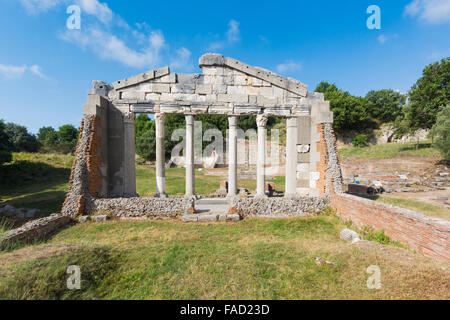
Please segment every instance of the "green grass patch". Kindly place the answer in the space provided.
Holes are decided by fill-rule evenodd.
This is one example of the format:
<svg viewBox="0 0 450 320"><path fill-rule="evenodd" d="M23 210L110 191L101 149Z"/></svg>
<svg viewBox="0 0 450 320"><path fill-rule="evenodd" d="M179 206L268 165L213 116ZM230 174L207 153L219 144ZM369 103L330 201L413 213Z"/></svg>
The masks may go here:
<svg viewBox="0 0 450 320"><path fill-rule="evenodd" d="M65 229L44 244L31 246L7 253L0 253L0 297L8 299L230 299L367 299L393 298L448 297L448 291L435 284L444 282L447 276L442 270L421 265L421 272L411 269L411 262L400 264L398 257L390 255L387 247L382 251L349 244L339 239L339 232L345 226L335 215L325 215L292 219L247 219L238 223L191 224L174 221L113 221L105 223L87 223ZM366 286L367 277L366 268L373 264L380 266L383 273L383 289L370 291ZM68 265L79 265L81 270L81 290L67 290L66 281L69 276L66 272ZM316 257L334 262L334 266L316 264ZM61 247L71 248L58 253L54 251ZM412 294L411 287L420 288Z"/></svg>
<svg viewBox="0 0 450 320"><path fill-rule="evenodd" d="M408 209L422 213L426 215L432 216L445 219L450 220L450 210L442 206L439 206L424 202L411 199L402 198L389 196L383 196L377 197L376 201L382 202L388 204Z"/></svg>
<svg viewBox="0 0 450 320"><path fill-rule="evenodd" d="M393 143L374 145L363 147L345 147L338 150L339 155L345 160L358 159L381 158L393 158L401 156L413 156L440 157L440 153L436 148L432 147L431 142L425 141L417 143L406 143L402 144L398 143Z"/></svg>

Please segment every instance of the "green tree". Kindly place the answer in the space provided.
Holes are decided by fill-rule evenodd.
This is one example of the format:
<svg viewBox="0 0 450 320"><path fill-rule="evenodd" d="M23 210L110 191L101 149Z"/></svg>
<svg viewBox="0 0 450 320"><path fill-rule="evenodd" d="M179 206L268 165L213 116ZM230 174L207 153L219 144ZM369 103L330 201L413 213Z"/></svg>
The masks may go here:
<svg viewBox="0 0 450 320"><path fill-rule="evenodd" d="M330 108L334 113L334 127L337 132L341 132L347 130L359 130L368 128L374 126L367 113L367 109L368 105L367 101L364 97L354 96L348 92L341 90L334 84L330 84L327 82L322 82L316 87L315 91L324 93L325 100L330 101Z"/></svg>
<svg viewBox="0 0 450 320"><path fill-rule="evenodd" d="M432 127L436 121L437 113L446 105L450 103L450 89L449 85L450 79L450 58L446 58L438 62L432 63L424 68L422 77L413 85L409 92L409 105L406 111L405 118L412 133L419 129L428 129Z"/></svg>
<svg viewBox="0 0 450 320"><path fill-rule="evenodd" d="M58 148L60 153L74 153L75 151L77 141L78 137L78 130L72 125L68 124L60 127L57 133L59 141Z"/></svg>
<svg viewBox="0 0 450 320"><path fill-rule="evenodd" d="M57 148L59 141L58 135L55 129L54 128L49 126L50 127L44 127L40 128L37 137L38 141L49 150L57 149Z"/></svg>
<svg viewBox="0 0 450 320"><path fill-rule="evenodd" d="M8 134L5 131L5 125L3 121L4 120L0 120L0 165L6 162L8 162L12 160L12 156L11 152L13 148L12 142L11 144Z"/></svg>
<svg viewBox="0 0 450 320"><path fill-rule="evenodd" d="M140 132L139 136L136 136L136 152L138 155L146 160L154 160L156 157L156 146L155 127L151 125L150 127Z"/></svg>
<svg viewBox="0 0 450 320"><path fill-rule="evenodd" d="M9 138L9 140L13 146L13 150L18 152L22 151L29 152L37 152L40 146L38 141L35 136L29 133L26 127L13 123L7 123L5 127L5 131Z"/></svg>
<svg viewBox="0 0 450 320"><path fill-rule="evenodd" d="M449 104L441 110L437 115L436 122L432 128L430 134L433 138L434 144L440 151L442 155L445 159L450 159L450 104Z"/></svg>
<svg viewBox="0 0 450 320"><path fill-rule="evenodd" d="M148 116L147 114L140 114L136 117L135 124L135 135L136 139L140 136L146 131L150 130L154 123Z"/></svg>
<svg viewBox="0 0 450 320"><path fill-rule="evenodd" d="M367 110L369 114L372 118L377 119L384 123L389 122L394 122L398 117L402 115L402 109L405 104L406 100L406 96L399 93L391 89L381 89L383 90L376 91L372 90L367 93L366 98L368 102L368 106Z"/></svg>

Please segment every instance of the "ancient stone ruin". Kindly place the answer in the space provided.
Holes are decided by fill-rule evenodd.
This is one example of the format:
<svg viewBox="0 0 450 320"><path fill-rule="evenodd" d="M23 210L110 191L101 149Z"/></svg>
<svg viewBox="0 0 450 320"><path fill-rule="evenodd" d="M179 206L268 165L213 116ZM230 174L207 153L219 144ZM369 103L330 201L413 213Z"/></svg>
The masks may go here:
<svg viewBox="0 0 450 320"><path fill-rule="evenodd" d="M338 164L332 127L333 115L327 102L321 93L308 92L306 85L294 79L283 77L265 69L251 66L237 60L217 54L205 54L199 59L202 74L171 73L169 67L153 70L125 79L114 82L111 86L104 82L94 81L94 88L88 92L87 104L83 106L83 117L75 164L72 170L69 191L63 207L63 214L71 216L103 212L108 212L120 217L175 217L191 211L195 201L194 138L194 119L197 114L218 114L228 116L229 129L227 158L228 170L227 197L233 210L240 215L304 215L325 207L331 188L342 191L340 170ZM156 134L156 197L138 197L136 191L134 122L136 113L155 114ZM165 187L164 128L165 115L171 113L184 114L186 122L185 153L186 182L185 197L167 196ZM286 117L286 181L284 198L267 198L265 193L266 127L268 117ZM255 197L243 199L238 196L237 161L237 118L242 115L255 115L258 129L257 154L257 188Z"/></svg>

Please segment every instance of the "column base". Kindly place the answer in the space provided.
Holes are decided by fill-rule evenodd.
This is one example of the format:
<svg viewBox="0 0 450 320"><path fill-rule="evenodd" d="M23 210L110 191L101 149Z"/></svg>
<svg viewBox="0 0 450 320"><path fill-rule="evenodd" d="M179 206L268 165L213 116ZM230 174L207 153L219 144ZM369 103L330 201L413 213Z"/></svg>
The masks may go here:
<svg viewBox="0 0 450 320"><path fill-rule="evenodd" d="M154 196L157 198L168 198L168 195L165 193L158 193Z"/></svg>

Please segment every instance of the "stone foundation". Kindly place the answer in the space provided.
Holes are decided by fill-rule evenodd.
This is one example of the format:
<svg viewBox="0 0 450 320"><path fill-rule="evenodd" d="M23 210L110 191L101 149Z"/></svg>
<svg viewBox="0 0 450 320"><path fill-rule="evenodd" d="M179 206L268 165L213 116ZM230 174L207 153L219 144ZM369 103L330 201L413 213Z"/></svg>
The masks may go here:
<svg viewBox="0 0 450 320"><path fill-rule="evenodd" d="M95 214L108 215L122 219L129 218L157 219L176 218L184 214L187 210L193 206L193 202L183 197L154 198L146 197L136 197L132 198L123 198L101 199L89 198L86 203L86 214Z"/></svg>
<svg viewBox="0 0 450 320"><path fill-rule="evenodd" d="M312 215L318 212L328 206L329 202L327 196L321 197L309 197L287 198L241 198L237 197L232 201L232 206L240 216L244 217L294 217Z"/></svg>

